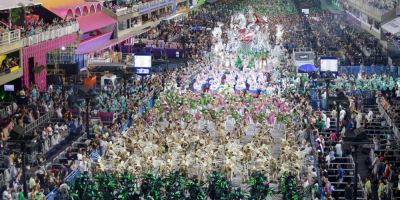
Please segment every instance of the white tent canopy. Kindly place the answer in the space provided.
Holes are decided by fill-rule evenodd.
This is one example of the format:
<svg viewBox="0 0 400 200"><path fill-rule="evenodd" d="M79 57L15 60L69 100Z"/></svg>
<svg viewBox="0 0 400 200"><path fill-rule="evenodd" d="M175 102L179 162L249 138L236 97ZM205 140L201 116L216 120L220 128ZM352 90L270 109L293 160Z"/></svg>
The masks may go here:
<svg viewBox="0 0 400 200"><path fill-rule="evenodd" d="M385 32L388 32L392 34L399 34L400 32L400 17L398 17L394 19L383 25L382 28Z"/></svg>
<svg viewBox="0 0 400 200"><path fill-rule="evenodd" d="M0 0L0 10L7 10L15 8L21 7L21 5L28 6L41 5L41 3L36 2L32 0Z"/></svg>

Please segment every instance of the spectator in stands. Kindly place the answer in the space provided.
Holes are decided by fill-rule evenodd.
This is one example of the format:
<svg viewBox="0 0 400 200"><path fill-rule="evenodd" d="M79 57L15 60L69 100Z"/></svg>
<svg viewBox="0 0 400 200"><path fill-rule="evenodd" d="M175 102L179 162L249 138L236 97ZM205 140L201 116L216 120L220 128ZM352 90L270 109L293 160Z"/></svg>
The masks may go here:
<svg viewBox="0 0 400 200"><path fill-rule="evenodd" d="M379 155L376 153L375 152L375 157L370 167L371 170L372 168L372 173L374 177L377 177L379 171L380 163Z"/></svg>
<svg viewBox="0 0 400 200"><path fill-rule="evenodd" d="M33 190L34 189L36 185L36 181L34 177L32 175L29 180L29 190Z"/></svg>
<svg viewBox="0 0 400 200"><path fill-rule="evenodd" d="M342 140L338 140L340 141L335 145L336 153L336 157L342 157L343 153L342 149L342 145L343 141Z"/></svg>
<svg viewBox="0 0 400 200"><path fill-rule="evenodd" d="M372 122L374 115L374 114L372 110L373 109L369 109L367 116L366 114L367 125L365 126L369 126Z"/></svg>
<svg viewBox="0 0 400 200"><path fill-rule="evenodd" d="M385 160L385 165L384 169L383 178L390 181L389 179L391 174L391 165L388 160Z"/></svg>
<svg viewBox="0 0 400 200"><path fill-rule="evenodd" d="M388 181L387 185L388 184L386 192L386 194L385 198L389 200L393 199L393 182Z"/></svg>
<svg viewBox="0 0 400 200"><path fill-rule="evenodd" d="M364 186L364 191L366 195L367 199L367 200L371 200L372 196L371 198L372 193L371 186L371 182L369 177L366 177L365 183Z"/></svg>
<svg viewBox="0 0 400 200"><path fill-rule="evenodd" d="M351 186L351 183L349 182L347 182L344 192L345 192L345 200L352 200L353 198L353 190Z"/></svg>
<svg viewBox="0 0 400 200"><path fill-rule="evenodd" d="M332 118L336 119L337 112L336 109L333 109L331 112L331 114Z"/></svg>
<svg viewBox="0 0 400 200"><path fill-rule="evenodd" d="M326 197L330 197L331 196L333 191L333 187L331 183L328 179L324 177L325 187L324 186L325 195Z"/></svg>
<svg viewBox="0 0 400 200"><path fill-rule="evenodd" d="M102 156L105 154L106 148L106 142L103 137L104 136L100 136L99 139L99 155Z"/></svg>
<svg viewBox="0 0 400 200"><path fill-rule="evenodd" d="M397 87L396 86L395 92L395 96L396 98L400 98L400 89Z"/></svg>
<svg viewBox="0 0 400 200"><path fill-rule="evenodd" d="M341 123L343 123L343 119L344 120L346 115L346 111L345 108L341 107L339 115L339 119Z"/></svg>
<svg viewBox="0 0 400 200"><path fill-rule="evenodd" d="M45 166L40 166L36 172L35 173L39 182L40 185L43 186L45 185L45 181L46 171L44 167Z"/></svg>
<svg viewBox="0 0 400 200"><path fill-rule="evenodd" d="M60 180L64 180L68 174L68 169L64 163L61 163L61 168L59 172L59 176Z"/></svg>
<svg viewBox="0 0 400 200"><path fill-rule="evenodd" d="M67 150L66 155L65 155L67 159L68 160L72 160L73 158L73 156L71 148L69 147Z"/></svg>
<svg viewBox="0 0 400 200"><path fill-rule="evenodd" d="M330 131L329 140L331 145L335 145L337 141L337 137L336 132L332 131Z"/></svg>
<svg viewBox="0 0 400 200"><path fill-rule="evenodd" d="M60 188L60 195L59 199L61 200L65 200L69 199L69 192L70 188L67 183L63 183L62 185L61 183L59 190Z"/></svg>
<svg viewBox="0 0 400 200"><path fill-rule="evenodd" d="M7 183L3 191L2 195L2 199L5 200L11 200L12 198L11 192L10 188L8 184Z"/></svg>
<svg viewBox="0 0 400 200"><path fill-rule="evenodd" d="M387 187L385 182L384 179L380 179L378 189L378 199L380 200L384 200L385 198L385 191L387 190L386 186Z"/></svg>
<svg viewBox="0 0 400 200"><path fill-rule="evenodd" d="M343 137L345 137L345 134L347 130L346 127L347 126L343 123L341 126L340 131L341 129L340 134L340 136Z"/></svg>
<svg viewBox="0 0 400 200"><path fill-rule="evenodd" d="M335 160L335 155L333 154L335 154L333 150L333 148L331 148L331 149L326 157L327 168L328 167L330 167L330 163L334 160Z"/></svg>
<svg viewBox="0 0 400 200"><path fill-rule="evenodd" d="M19 200L24 200L24 196L23 191L21 187L18 187L18 197L17 195L18 199Z"/></svg>
<svg viewBox="0 0 400 200"><path fill-rule="evenodd" d="M341 165L338 165L337 174L337 178L339 183L342 183L344 178L344 170Z"/></svg>
<svg viewBox="0 0 400 200"><path fill-rule="evenodd" d="M380 147L380 141L378 136L375 136L373 137L374 151L379 151Z"/></svg>

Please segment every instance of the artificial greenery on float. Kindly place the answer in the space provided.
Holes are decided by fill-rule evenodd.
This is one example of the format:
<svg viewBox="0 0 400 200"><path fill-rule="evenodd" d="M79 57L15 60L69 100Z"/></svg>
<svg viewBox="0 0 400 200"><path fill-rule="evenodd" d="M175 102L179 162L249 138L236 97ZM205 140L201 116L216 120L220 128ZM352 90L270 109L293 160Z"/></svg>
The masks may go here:
<svg viewBox="0 0 400 200"><path fill-rule="evenodd" d="M282 195L283 195L283 199L292 200L298 200L302 199L302 196L299 190L298 191L298 186L294 176L289 173L285 173L280 179L279 186L279 190Z"/></svg>
<svg viewBox="0 0 400 200"><path fill-rule="evenodd" d="M251 56L255 57L251 59L255 59L254 58L258 60L262 59L266 59L268 56L268 52L263 51L249 50L240 50L237 52L241 55Z"/></svg>
<svg viewBox="0 0 400 200"><path fill-rule="evenodd" d="M240 57L239 55L236 59L235 64L235 66L238 70L242 71L243 69L243 62L241 58Z"/></svg>
<svg viewBox="0 0 400 200"><path fill-rule="evenodd" d="M248 181L249 192L233 186L229 180L225 176L218 172L214 172L207 178L207 183L203 183L195 177L189 178L178 172L173 172L166 176L161 177L149 172L145 174L139 179L129 174L113 175L103 172L93 177L87 173L83 173L75 182L72 187L69 197L73 200L84 199L90 200L94 199L99 200L138 200L142 199L149 200L203 200L207 199L216 200L263 200L279 194L286 200L296 200L301 199L302 194L298 189L298 185L294 176L285 173L280 179L278 192L273 190L264 174L259 172L253 174Z"/></svg>
<svg viewBox="0 0 400 200"><path fill-rule="evenodd" d="M281 114L283 113L278 113L277 116L277 122L287 125L291 120L289 115Z"/></svg>
<svg viewBox="0 0 400 200"><path fill-rule="evenodd" d="M265 177L265 175L259 172L254 174L249 178L248 184L250 188L250 195L252 200L258 200L265 199L269 196L272 196L274 193L272 189L270 188L269 183L267 177Z"/></svg>
<svg viewBox="0 0 400 200"><path fill-rule="evenodd" d="M231 190L231 186L229 182L226 178L226 177L219 173L215 172L213 172L208 178L208 182L209 186L207 191L211 199L219 199L223 200L228 199Z"/></svg>

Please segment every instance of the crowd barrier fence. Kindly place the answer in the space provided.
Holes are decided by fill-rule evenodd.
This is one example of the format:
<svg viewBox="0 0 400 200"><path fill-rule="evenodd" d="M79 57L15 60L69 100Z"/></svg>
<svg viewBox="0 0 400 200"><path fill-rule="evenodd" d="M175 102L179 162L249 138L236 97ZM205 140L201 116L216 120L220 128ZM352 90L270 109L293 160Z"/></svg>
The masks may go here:
<svg viewBox="0 0 400 200"><path fill-rule="evenodd" d="M357 66L340 66L338 67L339 73L342 73L350 75L357 76L359 72L364 72L368 75L378 74L379 75L389 75L393 77L398 77L398 73L399 73L398 67L377 65L373 66L361 66L355 65Z"/></svg>

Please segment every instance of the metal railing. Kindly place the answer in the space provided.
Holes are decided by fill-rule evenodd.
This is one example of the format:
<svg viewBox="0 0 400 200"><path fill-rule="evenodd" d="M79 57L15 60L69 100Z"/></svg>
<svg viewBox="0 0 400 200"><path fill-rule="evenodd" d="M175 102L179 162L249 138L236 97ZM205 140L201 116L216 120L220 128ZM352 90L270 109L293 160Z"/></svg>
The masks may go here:
<svg viewBox="0 0 400 200"><path fill-rule="evenodd" d="M7 118L9 116L8 111L9 110L11 110L11 114L12 113L14 112L12 104L11 104L9 105L8 105L5 107L1 109L0 110L0 117Z"/></svg>
<svg viewBox="0 0 400 200"><path fill-rule="evenodd" d="M354 7L355 7L360 10L371 14L372 15L378 18L379 18L383 15L390 11L390 9L380 9L373 6L369 4L367 0L348 0L349 3Z"/></svg>
<svg viewBox="0 0 400 200"><path fill-rule="evenodd" d="M87 62L87 65L89 65L93 63L111 63L111 59L108 57L95 57L93 58L89 58Z"/></svg>
<svg viewBox="0 0 400 200"><path fill-rule="evenodd" d="M30 46L38 43L57 38L67 35L71 34L78 31L79 30L79 26L77 22L73 22L72 24L67 26L52 30L47 31L31 36L24 38L23 42L23 46Z"/></svg>
<svg viewBox="0 0 400 200"><path fill-rule="evenodd" d="M151 11L157 9L161 8L169 4L172 4L176 2L175 0L157 0L142 4L140 4L138 6L139 12L142 13Z"/></svg>
<svg viewBox="0 0 400 200"><path fill-rule="evenodd" d="M9 32L0 33L0 46L7 45L8 45L14 42L21 40L21 31L19 28L18 30L8 31Z"/></svg>
<svg viewBox="0 0 400 200"><path fill-rule="evenodd" d="M121 8L116 10L115 13L118 16L120 16L132 13L138 12L139 10L139 5L134 5L131 7L127 7Z"/></svg>
<svg viewBox="0 0 400 200"><path fill-rule="evenodd" d="M29 124L24 127L25 132L23 133L28 133L32 132L32 131L45 123L49 123L52 118L53 114L53 110L50 110L50 111L41 116L36 120L33 122Z"/></svg>
<svg viewBox="0 0 400 200"><path fill-rule="evenodd" d="M378 106L378 108L381 114L383 114L383 118L384 117L386 121L389 126L393 127L392 130L394 134L397 138L400 138L400 133L399 129L396 124L396 123L392 121L392 120L385 109L384 108L381 101L380 100L379 96L376 100L376 102Z"/></svg>

